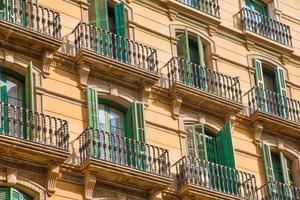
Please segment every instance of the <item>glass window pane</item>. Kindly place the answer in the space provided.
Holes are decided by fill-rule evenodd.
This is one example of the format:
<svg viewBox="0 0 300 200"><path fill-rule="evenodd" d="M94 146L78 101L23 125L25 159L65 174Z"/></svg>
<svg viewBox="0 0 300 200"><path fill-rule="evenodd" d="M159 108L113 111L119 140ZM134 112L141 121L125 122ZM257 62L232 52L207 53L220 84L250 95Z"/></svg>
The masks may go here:
<svg viewBox="0 0 300 200"><path fill-rule="evenodd" d="M98 111L99 117L99 124L100 130L102 130L107 131L105 127L106 127L105 122L106 122L105 115L106 117L105 112L105 106L101 104L99 104L99 113Z"/></svg>
<svg viewBox="0 0 300 200"><path fill-rule="evenodd" d="M7 76L6 78L7 82L7 94L8 102L9 104L22 107L23 102L22 99L22 83L19 81L11 77Z"/></svg>
<svg viewBox="0 0 300 200"><path fill-rule="evenodd" d="M111 108L110 113L110 123L111 131L116 134L120 135L124 135L124 114L121 112L113 108Z"/></svg>

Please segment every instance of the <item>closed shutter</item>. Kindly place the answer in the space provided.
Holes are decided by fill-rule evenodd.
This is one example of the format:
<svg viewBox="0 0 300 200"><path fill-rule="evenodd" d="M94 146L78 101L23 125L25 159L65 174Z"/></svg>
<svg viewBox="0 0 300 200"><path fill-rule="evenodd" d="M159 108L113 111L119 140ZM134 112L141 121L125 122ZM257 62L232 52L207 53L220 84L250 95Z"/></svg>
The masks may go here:
<svg viewBox="0 0 300 200"><path fill-rule="evenodd" d="M207 160L206 145L205 135L204 126L203 124L196 124L195 127L195 136L197 148L198 156L198 158L203 160Z"/></svg>
<svg viewBox="0 0 300 200"><path fill-rule="evenodd" d="M197 38L198 47L199 55L200 62L199 60L200 65L199 70L199 85L200 89L205 90L207 90L207 74L206 69L204 47L201 39L199 35Z"/></svg>
<svg viewBox="0 0 300 200"><path fill-rule="evenodd" d="M96 23L98 27L107 31L109 31L109 27L108 10L108 4L107 0L95 0L96 12ZM96 2L99 1L99 8L98 10Z"/></svg>
<svg viewBox="0 0 300 200"><path fill-rule="evenodd" d="M218 152L220 160L220 164L225 165L225 166L235 168L235 163L234 150L232 140L232 127L231 122L227 122L223 128L220 131L217 136Z"/></svg>
<svg viewBox="0 0 300 200"><path fill-rule="evenodd" d="M10 189L8 188L0 187L0 199L3 200L10 200Z"/></svg>
<svg viewBox="0 0 300 200"><path fill-rule="evenodd" d="M262 150L264 162L265 170L266 182L273 181L274 179L273 165L272 162L271 152L270 148L268 144L264 142L262 142Z"/></svg>
<svg viewBox="0 0 300 200"><path fill-rule="evenodd" d="M88 117L89 121L88 122L90 127L94 128L95 129L99 129L98 111L98 98L96 90L91 88L88 88L87 93L88 112Z"/></svg>
<svg viewBox="0 0 300 200"><path fill-rule="evenodd" d="M22 196L23 198L23 196L19 191L13 188L11 190L11 200L23 200Z"/></svg>
<svg viewBox="0 0 300 200"><path fill-rule="evenodd" d="M27 73L25 79L26 95L26 104L28 109L34 112L35 109L34 104L34 87L33 78L32 67L32 63L31 61L27 68Z"/></svg>

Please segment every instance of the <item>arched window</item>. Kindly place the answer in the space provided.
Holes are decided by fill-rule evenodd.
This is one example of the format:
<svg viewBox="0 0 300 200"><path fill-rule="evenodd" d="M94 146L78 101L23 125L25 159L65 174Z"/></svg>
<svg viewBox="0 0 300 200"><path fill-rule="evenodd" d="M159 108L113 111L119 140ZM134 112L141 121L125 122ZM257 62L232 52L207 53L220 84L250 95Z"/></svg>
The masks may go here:
<svg viewBox="0 0 300 200"><path fill-rule="evenodd" d="M32 198L26 194L16 189L8 187L0 187L0 199L3 200L31 200L34 198Z"/></svg>
<svg viewBox="0 0 300 200"><path fill-rule="evenodd" d="M246 7L261 14L261 15L268 16L269 16L268 7L269 6L262 1L260 0L246 0L245 3Z"/></svg>
<svg viewBox="0 0 300 200"><path fill-rule="evenodd" d="M293 175L292 162L284 153L284 152L279 151L271 150L270 146L265 142L263 142L262 145L262 149L264 160L265 169L266 181L268 182L275 181L290 186L294 186L294 181Z"/></svg>
<svg viewBox="0 0 300 200"><path fill-rule="evenodd" d="M232 136L231 123L229 122L216 134L212 133L209 129L205 128L203 124L195 124L185 123L185 130L187 134L187 155L193 157L198 158L202 160L206 160L210 162L220 164L229 167L235 168L235 164L234 151L232 141Z"/></svg>

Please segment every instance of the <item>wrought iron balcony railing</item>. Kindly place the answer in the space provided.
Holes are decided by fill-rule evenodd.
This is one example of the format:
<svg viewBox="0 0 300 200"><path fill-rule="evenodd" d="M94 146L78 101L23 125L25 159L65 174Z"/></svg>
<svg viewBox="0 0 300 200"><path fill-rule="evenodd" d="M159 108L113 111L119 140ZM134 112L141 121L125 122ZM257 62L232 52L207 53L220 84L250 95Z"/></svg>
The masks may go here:
<svg viewBox="0 0 300 200"><path fill-rule="evenodd" d="M161 148L113 133L110 133L95 129L91 128L87 128L79 137L79 144L80 158L82 163L86 160L90 158L94 158L100 160L108 161L117 164L140 170L170 178L170 171L169 154L168 150Z"/></svg>
<svg viewBox="0 0 300 200"><path fill-rule="evenodd" d="M270 18L257 12L247 8L243 8L240 13L241 13L241 18L244 30L246 30L257 34L272 40L279 43L287 46L292 47L292 38L289 26L282 23L276 20Z"/></svg>
<svg viewBox="0 0 300 200"><path fill-rule="evenodd" d="M171 86L176 83L181 83L188 86L222 97L236 102L241 102L241 93L240 82L238 78L234 78L217 72L212 70L205 67L201 67L200 65L186 61L180 58L174 57L167 63L167 65L169 84Z"/></svg>
<svg viewBox="0 0 300 200"><path fill-rule="evenodd" d="M236 196L243 199L249 199L249 200L257 198L257 192L256 181L255 176L238 170L217 164L208 161L195 158L189 156L185 156L178 161L178 162L174 164L176 167L176 172L178 187L179 189L184 186L190 184L230 195Z"/></svg>
<svg viewBox="0 0 300 200"><path fill-rule="evenodd" d="M40 144L45 145L59 149L68 151L69 134L68 131L68 123L64 120L41 113L31 111L22 107L16 106L1 102L0 107L0 113L1 117L0 124L0 134Z"/></svg>
<svg viewBox="0 0 300 200"><path fill-rule="evenodd" d="M300 188L299 188L274 181L273 182L269 182L258 189L258 191L259 199L264 200L275 200L279 199L286 200L299 200L300 198Z"/></svg>
<svg viewBox="0 0 300 200"><path fill-rule="evenodd" d="M85 49L120 62L133 66L137 68L145 70L150 72L157 73L158 68L157 67L158 63L157 56L157 50L142 44L129 39L125 37L119 36L115 34L83 22L80 22L73 31L75 39L75 47L76 53L80 53L81 49Z"/></svg>
<svg viewBox="0 0 300 200"><path fill-rule="evenodd" d="M61 32L60 15L59 13L48 8L46 8L40 5L35 3L31 0L0 0L0 19L16 24L28 29L50 36L57 39L61 39Z"/></svg>
<svg viewBox="0 0 300 200"><path fill-rule="evenodd" d="M184 4L200 11L218 18L220 18L220 7L218 1L219 0L175 0Z"/></svg>
<svg viewBox="0 0 300 200"><path fill-rule="evenodd" d="M247 99L247 103L251 114L258 110L259 111L265 112L275 116L289 120L298 123L300 123L300 102L281 95L275 92L264 89L262 89L258 87L254 87L246 93L244 95Z"/></svg>

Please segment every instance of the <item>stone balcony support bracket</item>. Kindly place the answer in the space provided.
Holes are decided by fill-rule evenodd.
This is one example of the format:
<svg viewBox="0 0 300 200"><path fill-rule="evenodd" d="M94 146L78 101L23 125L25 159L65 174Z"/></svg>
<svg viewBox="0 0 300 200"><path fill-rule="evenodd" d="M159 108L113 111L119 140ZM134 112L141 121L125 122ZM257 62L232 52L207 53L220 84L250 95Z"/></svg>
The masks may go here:
<svg viewBox="0 0 300 200"><path fill-rule="evenodd" d="M232 112L230 112L226 115L225 120L227 122L231 122L232 127L234 127L236 120L236 113Z"/></svg>
<svg viewBox="0 0 300 200"><path fill-rule="evenodd" d="M96 183L96 176L95 174L91 172L87 172L84 177L84 194L85 200L93 200L93 196L94 190Z"/></svg>
<svg viewBox="0 0 300 200"><path fill-rule="evenodd" d="M79 70L80 80L80 84L81 88L85 88L87 86L89 74L90 72L90 67L89 63L85 62L80 62Z"/></svg>
<svg viewBox="0 0 300 200"><path fill-rule="evenodd" d="M255 142L259 143L261 140L263 129L263 123L259 121L256 121L253 126L254 126L255 134Z"/></svg>
<svg viewBox="0 0 300 200"><path fill-rule="evenodd" d="M142 102L143 102L145 106L148 106L148 103L151 92L152 91L151 86L145 83L144 85L143 83L143 87L141 93L142 98Z"/></svg>
<svg viewBox="0 0 300 200"><path fill-rule="evenodd" d="M172 116L175 120L176 119L179 117L180 113L181 106L183 101L182 102L182 97L181 97L177 95L175 95L172 99Z"/></svg>
<svg viewBox="0 0 300 200"><path fill-rule="evenodd" d="M162 191L161 190L153 189L150 191L150 196L149 200L159 200L163 199Z"/></svg>
<svg viewBox="0 0 300 200"><path fill-rule="evenodd" d="M54 52L50 50L45 50L42 56L42 67L43 75L46 79L50 74L50 68L53 61L54 56Z"/></svg>
<svg viewBox="0 0 300 200"><path fill-rule="evenodd" d="M59 177L59 166L57 165L51 165L48 167L47 182L47 190L48 196L52 196L55 192L56 188L56 184L57 180Z"/></svg>

